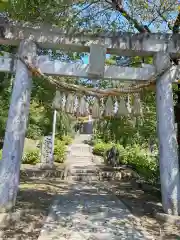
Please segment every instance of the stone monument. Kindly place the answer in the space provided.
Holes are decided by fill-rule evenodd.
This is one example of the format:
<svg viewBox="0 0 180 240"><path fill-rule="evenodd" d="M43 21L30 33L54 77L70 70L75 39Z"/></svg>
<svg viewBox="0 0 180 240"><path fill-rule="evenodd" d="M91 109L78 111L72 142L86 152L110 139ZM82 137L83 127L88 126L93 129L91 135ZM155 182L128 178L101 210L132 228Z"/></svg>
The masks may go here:
<svg viewBox="0 0 180 240"><path fill-rule="evenodd" d="M43 139L41 147L41 167L46 168L52 168L53 166L53 161L52 146L52 136L45 136Z"/></svg>

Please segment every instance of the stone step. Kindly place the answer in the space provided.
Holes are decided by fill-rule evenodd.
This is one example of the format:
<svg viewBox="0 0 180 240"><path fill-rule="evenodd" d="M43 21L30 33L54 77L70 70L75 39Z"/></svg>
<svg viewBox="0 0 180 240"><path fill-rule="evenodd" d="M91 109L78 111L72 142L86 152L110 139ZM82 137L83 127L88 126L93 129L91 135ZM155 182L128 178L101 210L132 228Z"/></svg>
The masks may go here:
<svg viewBox="0 0 180 240"><path fill-rule="evenodd" d="M69 169L68 174L68 176L70 176L79 178L88 176L89 177L94 176L98 177L98 180L108 179L111 180L131 179L135 177L136 178L135 176L128 172L121 172L115 171L117 172L102 171L97 168L95 169Z"/></svg>
<svg viewBox="0 0 180 240"><path fill-rule="evenodd" d="M87 158L92 159L92 154L87 153L87 154L76 152L78 153L71 153L73 154L69 153L67 157L67 158L71 157L72 158L79 158L77 157L87 159L89 159Z"/></svg>
<svg viewBox="0 0 180 240"><path fill-rule="evenodd" d="M93 162L92 164L91 157L87 156L83 156L69 155L68 157L67 155L66 163L69 162L76 164L81 163L87 163L88 165L91 164L91 165L95 165Z"/></svg>
<svg viewBox="0 0 180 240"><path fill-rule="evenodd" d="M89 151L82 150L81 148L79 149L73 149L69 150L69 149L67 150L71 153L69 154L74 154L75 155L78 153L82 154L82 153L86 155L87 154L91 154L92 156L92 153L88 150ZM76 154L75 154L75 153L76 153Z"/></svg>
<svg viewBox="0 0 180 240"><path fill-rule="evenodd" d="M98 173L94 171L95 172L78 172L74 171L76 172L69 171L68 174L68 175L77 176L93 176L98 175Z"/></svg>
<svg viewBox="0 0 180 240"><path fill-rule="evenodd" d="M89 151L91 152L91 149L90 148L76 147L74 147L74 146L70 148L71 151L80 151L84 152ZM69 150L70 149L68 149L68 150Z"/></svg>
<svg viewBox="0 0 180 240"><path fill-rule="evenodd" d="M76 160L77 162L79 160L80 161L84 160L88 162L92 162L92 155L89 154L88 156L88 154L84 155L78 154L80 153L74 154L75 153L71 154L68 154L67 159L68 160L70 160L71 158L72 162Z"/></svg>
<svg viewBox="0 0 180 240"><path fill-rule="evenodd" d="M100 179L101 178L97 175L66 175L68 176L64 179L70 181L83 181L87 182L88 181L90 182L95 181L99 181Z"/></svg>
<svg viewBox="0 0 180 240"><path fill-rule="evenodd" d="M68 146L68 149L74 149L78 148L78 149L82 148L84 150L88 149L88 150L92 148L90 146L86 144L79 143L77 144L73 144Z"/></svg>
<svg viewBox="0 0 180 240"><path fill-rule="evenodd" d="M80 169L72 168L68 170L70 171L68 172L79 174L83 173L81 174L96 174L98 172L97 169Z"/></svg>
<svg viewBox="0 0 180 240"><path fill-rule="evenodd" d="M67 193L58 195L58 196L50 210L50 213L40 234L38 240L45 240L58 239L64 240L68 239L71 240L96 239L100 240L131 239L136 239L140 240L155 239L150 237L142 230L136 229L136 224L134 225L135 220L126 207L114 196L109 191L109 187L106 188L102 183L104 181L99 181L101 173L92 162L91 155L91 151L83 144L78 144L82 148L77 150L77 145L71 144L70 157L68 154L67 163L65 169L66 173L64 177L69 183L69 188ZM81 141L88 136L81 136L75 141Z"/></svg>

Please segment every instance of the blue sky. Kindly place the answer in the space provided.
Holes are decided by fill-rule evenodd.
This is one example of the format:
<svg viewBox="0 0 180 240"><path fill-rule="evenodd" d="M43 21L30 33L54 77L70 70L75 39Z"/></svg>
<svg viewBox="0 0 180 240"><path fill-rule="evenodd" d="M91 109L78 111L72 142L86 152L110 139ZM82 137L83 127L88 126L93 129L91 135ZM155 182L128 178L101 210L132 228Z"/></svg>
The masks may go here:
<svg viewBox="0 0 180 240"><path fill-rule="evenodd" d="M86 56L82 58L84 64L88 64L89 63L89 59L87 55Z"/></svg>
<svg viewBox="0 0 180 240"><path fill-rule="evenodd" d="M158 27L158 31L163 32L165 32L169 30L166 22L161 22L163 23L159 26ZM89 63L89 59L88 55L90 54L85 55L82 59L84 64L88 64ZM179 11L174 11L176 12L171 12L171 19L176 19L178 12ZM157 28L153 25L155 24L152 24L149 26L151 31L153 32L157 32ZM180 0L177 0L177 7L180 3ZM122 21L124 22L128 21L122 17ZM125 7L127 10L128 12L128 8L126 4L125 3ZM107 58L111 55L107 54L106 57ZM145 22L143 23L148 25L148 22ZM115 16L118 14L111 14Z"/></svg>

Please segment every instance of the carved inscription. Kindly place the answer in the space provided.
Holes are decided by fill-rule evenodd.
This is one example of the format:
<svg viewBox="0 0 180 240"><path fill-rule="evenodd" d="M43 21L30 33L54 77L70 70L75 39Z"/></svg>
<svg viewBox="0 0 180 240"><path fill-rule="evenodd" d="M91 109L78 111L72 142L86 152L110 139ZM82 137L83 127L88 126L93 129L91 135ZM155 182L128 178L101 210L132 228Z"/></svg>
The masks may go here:
<svg viewBox="0 0 180 240"><path fill-rule="evenodd" d="M50 166L50 168L53 164L52 146L52 136L45 136L42 142L41 151L41 164L46 166Z"/></svg>

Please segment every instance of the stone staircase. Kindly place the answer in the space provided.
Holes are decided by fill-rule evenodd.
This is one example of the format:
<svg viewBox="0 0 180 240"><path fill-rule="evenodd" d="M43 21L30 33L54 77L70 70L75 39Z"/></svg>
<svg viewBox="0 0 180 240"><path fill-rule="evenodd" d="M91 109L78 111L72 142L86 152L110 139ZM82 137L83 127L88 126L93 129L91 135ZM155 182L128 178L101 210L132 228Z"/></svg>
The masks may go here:
<svg viewBox="0 0 180 240"><path fill-rule="evenodd" d="M64 178L69 181L87 181L89 182L103 180L103 179L108 180L114 180L127 179L138 178L138 175L131 169L124 168L123 166L115 168L114 168L110 166L105 166L102 162L97 156L93 156L92 151L92 147L85 143L83 143L90 139L90 137L86 135L80 135L76 137L74 143L69 146L68 151L68 155L65 164L65 169Z"/></svg>
<svg viewBox="0 0 180 240"><path fill-rule="evenodd" d="M39 236L38 240L47 240L56 239L67 240L65 239L74 240L83 240L87 239L108 240L130 239L139 240L154 240L153 236L149 236L143 228L139 225L137 220L129 211L123 203L112 194L109 191L105 185L98 181L99 177L97 173L98 169L97 164L93 160L93 156L91 152L91 148L86 144L82 143L85 137L79 136L75 140L71 146L69 146L69 153L66 162L65 161L67 174L68 186L63 194L58 195L50 209L50 211Z"/></svg>
<svg viewBox="0 0 180 240"><path fill-rule="evenodd" d="M66 173L67 180L72 181L95 181L99 180L98 171L97 165L93 162L93 155L90 146L84 143L82 143L82 141L87 140L87 136L86 139L83 134L83 139L81 135L77 138L73 144L69 146L67 159L65 163L66 167L65 173L66 171L67 175Z"/></svg>

